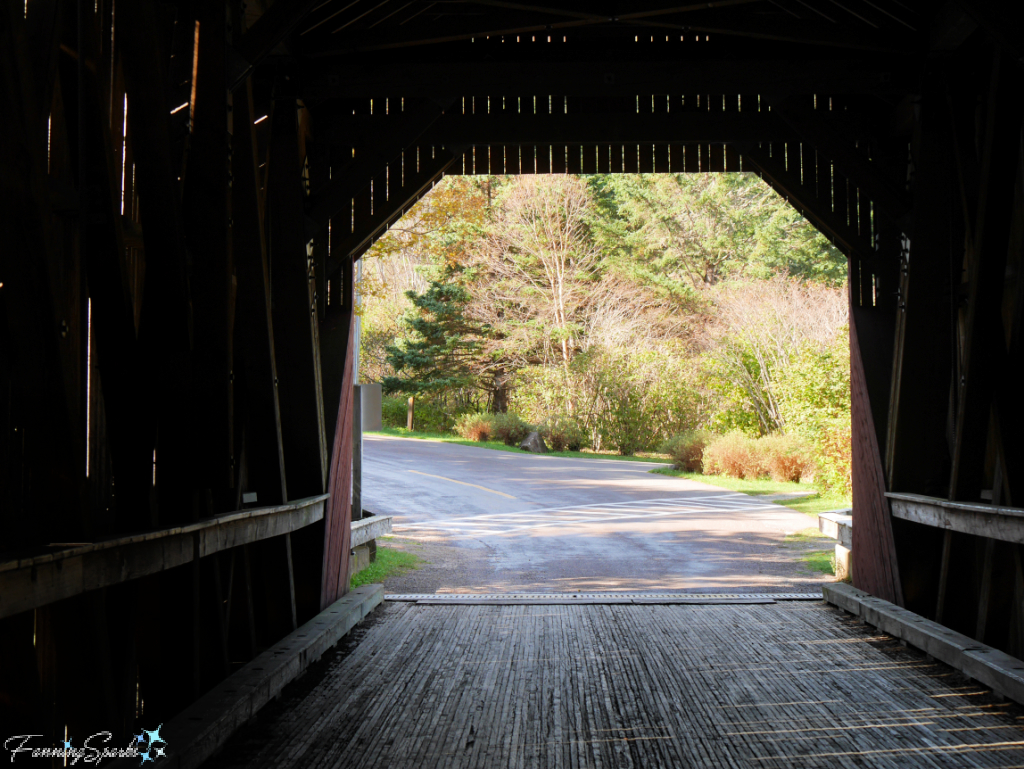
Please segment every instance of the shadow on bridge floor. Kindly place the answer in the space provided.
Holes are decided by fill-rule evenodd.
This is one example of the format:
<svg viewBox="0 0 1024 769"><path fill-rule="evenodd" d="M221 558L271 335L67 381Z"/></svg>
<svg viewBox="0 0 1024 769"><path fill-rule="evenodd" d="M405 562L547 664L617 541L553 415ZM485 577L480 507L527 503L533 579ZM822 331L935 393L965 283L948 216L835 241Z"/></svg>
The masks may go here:
<svg viewBox="0 0 1024 769"><path fill-rule="evenodd" d="M1009 766L1024 763L1024 710L836 609L820 603L792 603L758 606L424 606L388 603L232 739L206 767L472 767L804 767Z"/></svg>

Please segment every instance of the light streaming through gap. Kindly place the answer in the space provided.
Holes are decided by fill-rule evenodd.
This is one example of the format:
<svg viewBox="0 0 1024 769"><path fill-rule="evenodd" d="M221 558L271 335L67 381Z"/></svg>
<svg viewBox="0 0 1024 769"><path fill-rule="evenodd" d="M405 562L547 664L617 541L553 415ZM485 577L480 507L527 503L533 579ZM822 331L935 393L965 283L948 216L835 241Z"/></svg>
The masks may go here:
<svg viewBox="0 0 1024 769"><path fill-rule="evenodd" d="M85 456L85 472L87 479L90 474L90 450L91 418L91 366L92 362L91 355L91 297L87 301L86 338L86 431Z"/></svg>
<svg viewBox="0 0 1024 769"><path fill-rule="evenodd" d="M128 170L125 165L126 157L126 128L127 106L127 95L124 96L124 104L122 124L122 175L121 198L121 215L124 216L124 195Z"/></svg>

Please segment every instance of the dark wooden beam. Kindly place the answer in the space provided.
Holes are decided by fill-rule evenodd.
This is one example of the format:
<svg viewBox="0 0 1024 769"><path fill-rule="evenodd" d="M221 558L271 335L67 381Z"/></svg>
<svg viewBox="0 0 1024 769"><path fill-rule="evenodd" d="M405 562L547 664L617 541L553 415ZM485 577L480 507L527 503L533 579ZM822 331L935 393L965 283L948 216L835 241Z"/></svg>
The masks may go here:
<svg viewBox="0 0 1024 769"><path fill-rule="evenodd" d="M417 100L402 111L401 116L385 123L372 142L360 144L352 160L332 169L331 180L327 186L314 192L306 204L306 237L311 239L326 227L329 220L340 212L358 192L369 186L373 178L385 168L389 162L401 155L402 151L411 146L443 113L445 105L428 100Z"/></svg>
<svg viewBox="0 0 1024 769"><path fill-rule="evenodd" d="M950 169L948 119L943 93L932 90L922 96L912 149L914 172L914 203L909 253L902 262L895 363L888 431L886 467L890 491L941 495L947 488L950 457L946 422L953 376L951 319L956 308L949 263L963 257L961 250L950 247L955 242L953 182Z"/></svg>
<svg viewBox="0 0 1024 769"><path fill-rule="evenodd" d="M45 544L51 537L82 536L89 527L84 481L85 437L81 392L85 381L66 363L74 340L85 339L84 329L72 336L72 328L80 329L80 318L67 315L68 305L62 299L60 267L65 265L55 237L47 190L47 148L40 130L51 105L37 102L40 95L29 55L28 41L16 33L22 20L16 17L17 9L9 4L0 7L0 108L7 116L0 126L0 226L5 234L0 326L0 386L5 386L0 459L7 463L0 473L0 530L5 541L17 542L23 546ZM58 497L49 515L41 516L33 500L49 491ZM82 280L77 264L67 277Z"/></svg>
<svg viewBox="0 0 1024 769"><path fill-rule="evenodd" d="M191 506L192 481L189 443L191 434L191 301L188 284L185 233L180 200L179 172L172 145L164 62L161 51L150 42L157 38L157 13L153 0L141 0L122 12L123 54L126 65L126 85L130 106L128 119L132 137L141 215L145 222L143 235L146 259L146 281L139 328L138 375L156 386L156 400L132 415L142 433L138 472L148 495L152 480L152 453L159 424L160 458L159 486L165 511L187 511ZM114 398L121 397L118 391L106 391ZM122 480L118 473L118 496ZM113 409L125 408L114 402Z"/></svg>
<svg viewBox="0 0 1024 769"><path fill-rule="evenodd" d="M899 222L910 212L911 200L907 193L890 182L889 178L860 150L854 146L819 114L808 105L795 100L789 100L777 107L778 114L805 140L829 157L835 168L868 193L878 206L875 212Z"/></svg>
<svg viewBox="0 0 1024 769"><path fill-rule="evenodd" d="M307 253L308 237L305 230L303 175L303 159L300 155L296 102L285 99L276 101L271 117L271 134L267 183L267 206L269 219L272 305L275 311L274 328L283 438L289 496L307 496L322 493L326 482L328 456L324 428L316 309L313 294L311 262Z"/></svg>
<svg viewBox="0 0 1024 769"><path fill-rule="evenodd" d="M231 509L234 501L234 433L233 342L235 287L230 221L232 183L230 171L229 116L230 99L225 82L227 7L219 1L199 6L197 55L195 61L189 154L181 206L192 260L190 281L193 313L193 398L195 441L192 460L195 488L213 490L218 509Z"/></svg>
<svg viewBox="0 0 1024 769"><path fill-rule="evenodd" d="M765 148L741 146L744 169L757 171L770 185L782 194L812 223L848 255L870 262L875 257L870 242L850 227L841 215L832 209L828 199L817 197L814 189L802 184L798 176L786 170L779 159L770 156Z"/></svg>
<svg viewBox="0 0 1024 769"><path fill-rule="evenodd" d="M337 245L332 245L332 273L345 257L357 259L395 222L442 178L446 170L462 158L462 153L457 154L448 149L437 148L435 158L422 158L420 171L407 174L405 185L393 195L371 215L357 219L354 230L348 235L339 237Z"/></svg>
<svg viewBox="0 0 1024 769"><path fill-rule="evenodd" d="M777 140L791 133L768 113L754 112L745 113L672 112L650 114L595 113L556 114L445 114L421 139L420 144L439 146L505 145L509 146L550 145L575 145L706 143L756 142Z"/></svg>
<svg viewBox="0 0 1024 769"><path fill-rule="evenodd" d="M77 105L77 120L68 119L69 139L77 147L80 249L87 274L95 346L93 357L102 382L113 466L117 479L116 525L123 531L151 524L152 455L155 417L139 380L144 365L142 347L138 341L131 271L127 260L109 122L101 76L99 34L94 15L82 6L78 10L78 58L63 57L61 63L61 90L66 102ZM158 304L154 301L143 304L143 311Z"/></svg>
<svg viewBox="0 0 1024 769"><path fill-rule="evenodd" d="M846 59L811 58L799 61L764 59L747 60L705 59L670 61L618 61L606 59L539 62L527 61L512 63L490 61L452 62L418 60L414 62L335 62L320 57L307 60L300 94L308 101L348 97L425 97L448 99L468 94L515 95L556 94L610 98L615 96L634 97L638 94L719 93L754 93L779 97L791 94L904 94L916 91L920 75L900 58Z"/></svg>
<svg viewBox="0 0 1024 769"><path fill-rule="evenodd" d="M1019 4L994 2L990 0L957 0L958 5L970 16L972 20L1003 48L1006 54L1020 65L1024 60L1024 12Z"/></svg>
<svg viewBox="0 0 1024 769"><path fill-rule="evenodd" d="M238 279L238 324L240 332L235 342L241 359L240 373L245 425L248 490L257 492L260 502L272 504L282 503L288 498L278 386L269 270L259 189L259 177L253 116L251 82L247 82L244 88L236 90L234 100L235 129L233 135L232 171L233 181L232 210L235 263Z"/></svg>
<svg viewBox="0 0 1024 769"><path fill-rule="evenodd" d="M317 52L351 55L501 38L571 33L584 27L621 28L623 41L634 35L718 35L844 49L903 53L913 44L913 36L865 28L855 30L818 20L807 20L760 18L753 21L728 12L724 14L706 10L709 6L695 6L691 9L705 11L692 18L688 15L675 21L645 19L625 20L618 17L598 16L553 22L522 17L519 23L502 17L493 27L474 18L451 21L427 31L414 27L404 29L384 28L379 31L355 30L338 38L321 36L319 43L325 47Z"/></svg>
<svg viewBox="0 0 1024 769"><path fill-rule="evenodd" d="M945 0L934 13L929 32L929 51L953 51L959 48L978 28L977 24L964 8L961 0Z"/></svg>
<svg viewBox="0 0 1024 769"><path fill-rule="evenodd" d="M227 81L229 88L233 90L241 86L257 65L270 54L273 49L290 35L315 6L322 4L322 0L298 0L298 2L283 2L274 4L258 18L251 28L244 34L236 47L228 50L227 65Z"/></svg>
<svg viewBox="0 0 1024 769"><path fill-rule="evenodd" d="M1005 484L1004 503L1010 505L1024 504L1024 442L1017 437L1024 434L1024 407L1019 394L1019 387L1024 378L1024 304L1024 276L1019 260L1009 320L1006 362L997 391L998 410L997 419L1001 434ZM1013 229L1018 233L1024 232L1024 146L1022 146L1015 196Z"/></svg>
<svg viewBox="0 0 1024 769"><path fill-rule="evenodd" d="M998 363L1005 361L1005 337L1001 316L1005 271L1020 153L1021 129L1024 104L1019 98L1020 77L1016 68L1006 58L996 56L989 88L985 139L983 145L978 201L969 253L969 294L950 490L950 498L956 500L976 500L980 498L993 395L999 378L1003 374Z"/></svg>

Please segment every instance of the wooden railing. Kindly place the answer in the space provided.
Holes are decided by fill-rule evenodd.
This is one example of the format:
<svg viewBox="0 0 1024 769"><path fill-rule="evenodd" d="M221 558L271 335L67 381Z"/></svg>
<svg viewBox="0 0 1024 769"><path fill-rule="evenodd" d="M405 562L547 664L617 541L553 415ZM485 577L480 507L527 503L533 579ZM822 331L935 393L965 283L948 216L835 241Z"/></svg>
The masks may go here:
<svg viewBox="0 0 1024 769"><path fill-rule="evenodd" d="M90 543L56 544L50 552L29 557L0 561L0 619L82 593L135 579L176 567L224 550L291 533L322 519L328 494L323 494L278 506L237 511L202 520L191 524Z"/></svg>
<svg viewBox="0 0 1024 769"><path fill-rule="evenodd" d="M955 502L939 498L903 493L887 493L886 497L890 500L893 517L951 531L1013 543L1024 543L1024 509L996 506L983 503Z"/></svg>

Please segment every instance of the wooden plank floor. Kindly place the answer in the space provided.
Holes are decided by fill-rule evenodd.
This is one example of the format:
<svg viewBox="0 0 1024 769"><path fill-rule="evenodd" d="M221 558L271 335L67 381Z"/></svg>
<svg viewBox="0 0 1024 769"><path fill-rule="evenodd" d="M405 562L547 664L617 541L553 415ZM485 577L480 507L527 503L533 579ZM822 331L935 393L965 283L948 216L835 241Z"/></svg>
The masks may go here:
<svg viewBox="0 0 1024 769"><path fill-rule="evenodd" d="M781 603L773 605L727 606L596 605L586 606L431 606L388 603L232 739L207 767L495 767L830 767L1004 767L1024 765L1024 709L1001 700L944 665L930 661L836 609L820 603Z"/></svg>

